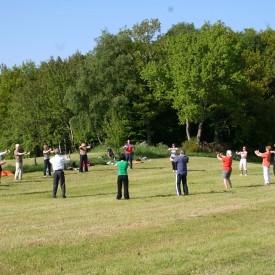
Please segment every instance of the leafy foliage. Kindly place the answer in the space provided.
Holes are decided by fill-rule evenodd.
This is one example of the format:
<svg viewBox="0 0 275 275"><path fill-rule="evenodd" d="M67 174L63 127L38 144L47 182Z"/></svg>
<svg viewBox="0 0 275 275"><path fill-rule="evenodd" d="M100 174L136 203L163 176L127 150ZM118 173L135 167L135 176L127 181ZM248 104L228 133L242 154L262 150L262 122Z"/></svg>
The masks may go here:
<svg viewBox="0 0 275 275"><path fill-rule="evenodd" d="M165 34L161 34L161 25L158 19L145 20L129 29L125 28L114 34L104 31L97 40L96 47L84 56L77 52L67 59L57 58L42 62L39 66L30 61L9 69L2 64L0 78L0 109L1 125L0 148L10 148L18 142L34 155L40 155L43 143L48 143L51 147L60 144L73 152L81 139L93 144L107 144L119 150L128 137L136 143L145 140L148 145L163 142L167 144L175 142L179 144L188 139L187 145L196 151L203 144L229 144L235 146L247 145L258 148L262 144L273 144L275 132L273 125L275 120L275 113L271 112L275 103L275 31L269 28L259 32L249 28L237 34L219 20L213 25L207 22L198 30L193 24L183 23L174 26Z"/></svg>

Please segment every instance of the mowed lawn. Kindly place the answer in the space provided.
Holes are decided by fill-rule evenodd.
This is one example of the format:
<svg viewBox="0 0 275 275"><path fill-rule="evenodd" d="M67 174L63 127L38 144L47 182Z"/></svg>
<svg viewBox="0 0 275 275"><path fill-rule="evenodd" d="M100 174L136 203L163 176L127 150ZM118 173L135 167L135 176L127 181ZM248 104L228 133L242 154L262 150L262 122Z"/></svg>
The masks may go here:
<svg viewBox="0 0 275 275"><path fill-rule="evenodd" d="M66 171L67 198L62 200L59 188L57 199L51 199L52 185L52 178L43 178L42 172L25 173L22 181L15 183L13 177L3 177L0 187L0 233L1 239L0 274L275 274L275 185L263 186L262 164L248 163L248 177L239 176L238 161L233 161L232 183L233 189L225 192L221 175L221 162L215 158L197 157L190 157L188 183L190 195L178 197L175 191L175 175L172 171L169 159L153 159L134 165L134 170L129 170L130 192L130 200L116 200L116 190L117 168L112 165L97 165L90 168L89 172L81 174L77 171ZM25 159L24 164L33 161ZM272 173L272 179L275 184L275 178Z"/></svg>

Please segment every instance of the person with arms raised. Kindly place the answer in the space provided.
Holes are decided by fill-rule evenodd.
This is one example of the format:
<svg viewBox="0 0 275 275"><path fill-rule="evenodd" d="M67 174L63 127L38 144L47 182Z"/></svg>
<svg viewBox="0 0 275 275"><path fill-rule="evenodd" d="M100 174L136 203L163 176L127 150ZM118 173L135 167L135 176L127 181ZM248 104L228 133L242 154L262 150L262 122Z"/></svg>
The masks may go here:
<svg viewBox="0 0 275 275"><path fill-rule="evenodd" d="M64 157L62 157L60 152L59 148L55 148L54 151L55 155L54 157L50 159L50 164L51 162L54 171L53 184L52 198L56 198L56 195L58 187L59 182L60 182L60 186L62 193L62 197L65 198L66 198L66 190L65 179L64 168L64 164L70 162L70 158Z"/></svg>

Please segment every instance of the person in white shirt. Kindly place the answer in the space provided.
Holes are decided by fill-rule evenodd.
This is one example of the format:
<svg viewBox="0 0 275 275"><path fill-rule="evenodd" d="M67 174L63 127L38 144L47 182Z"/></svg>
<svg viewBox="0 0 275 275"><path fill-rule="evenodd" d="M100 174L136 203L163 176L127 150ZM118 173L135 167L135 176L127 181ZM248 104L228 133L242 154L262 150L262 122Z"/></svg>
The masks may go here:
<svg viewBox="0 0 275 275"><path fill-rule="evenodd" d="M174 158L178 156L178 149L174 143L173 143L171 148L166 149L169 151L170 151L170 160L172 165L172 169L174 173L177 169L177 163L173 161Z"/></svg>
<svg viewBox="0 0 275 275"><path fill-rule="evenodd" d="M62 193L62 198L66 198L66 192L65 179L64 168L64 164L70 162L70 158L64 157L61 156L60 152L61 151L57 148L54 149L55 156L50 159L50 163L52 164L53 172L54 170L53 184L53 188L52 197L56 199L56 195L58 187L59 182L60 180L60 186Z"/></svg>
<svg viewBox="0 0 275 275"><path fill-rule="evenodd" d="M242 176L243 175L247 176L247 153L246 148L247 147L243 146L243 151L238 151L240 152L236 151L237 156L238 155L240 155L239 169L241 173L240 175Z"/></svg>
<svg viewBox="0 0 275 275"><path fill-rule="evenodd" d="M10 153L10 150L6 150L8 151L0 152L0 181L1 183L2 171L2 165L6 163L7 162L2 160L2 156Z"/></svg>

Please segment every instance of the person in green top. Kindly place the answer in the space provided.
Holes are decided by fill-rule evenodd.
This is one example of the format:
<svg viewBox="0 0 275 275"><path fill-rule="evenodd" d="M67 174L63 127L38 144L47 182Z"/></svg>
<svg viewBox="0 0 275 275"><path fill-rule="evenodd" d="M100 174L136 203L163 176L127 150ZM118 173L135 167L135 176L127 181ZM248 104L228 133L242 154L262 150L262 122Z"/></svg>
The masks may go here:
<svg viewBox="0 0 275 275"><path fill-rule="evenodd" d="M128 186L129 184L128 175L127 173L128 163L124 154L121 154L120 159L120 161L116 162L115 166L119 167L118 168L117 189L118 187L117 195L116 199L120 200L122 197L122 185L123 183L124 195L124 199L130 199L129 194Z"/></svg>

